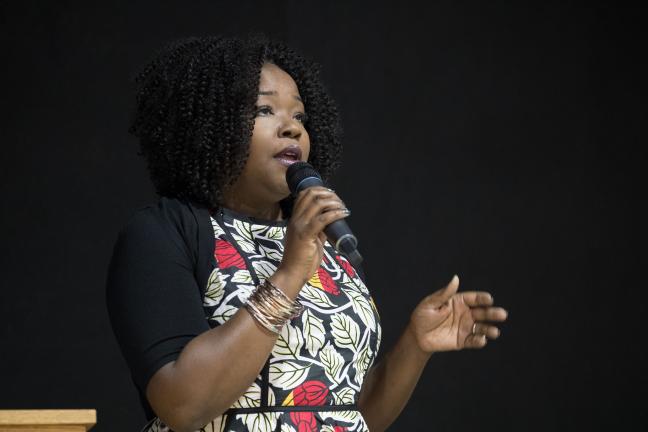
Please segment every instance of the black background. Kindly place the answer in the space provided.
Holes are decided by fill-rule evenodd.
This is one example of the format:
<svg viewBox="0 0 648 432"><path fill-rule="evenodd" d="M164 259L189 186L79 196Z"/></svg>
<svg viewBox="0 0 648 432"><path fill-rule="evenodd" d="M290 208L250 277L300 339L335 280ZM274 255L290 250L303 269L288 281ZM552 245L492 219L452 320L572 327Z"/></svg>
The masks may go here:
<svg viewBox="0 0 648 432"><path fill-rule="evenodd" d="M444 285L457 272L463 290L487 290L511 313L500 338L482 350L434 354L409 404L390 430L472 431L477 430L644 430L648 426L644 345L648 330L644 302L645 191L640 184L645 172L646 117L645 16L641 9L565 2L438 2L422 7L406 1L384 6L368 2L210 2L61 2L1 3L2 45L1 218L0 367L0 408L97 408L97 431L137 431L144 419L126 367L110 329L104 302L104 276L116 233L134 210L156 199L135 141L126 131L134 99L131 78L158 47L176 38L195 35L241 34L254 29L283 40L322 64L325 82L339 104L346 132L344 161L333 185L354 213L348 221L360 239L369 284L381 312L384 329L382 354L393 344L420 298Z"/></svg>

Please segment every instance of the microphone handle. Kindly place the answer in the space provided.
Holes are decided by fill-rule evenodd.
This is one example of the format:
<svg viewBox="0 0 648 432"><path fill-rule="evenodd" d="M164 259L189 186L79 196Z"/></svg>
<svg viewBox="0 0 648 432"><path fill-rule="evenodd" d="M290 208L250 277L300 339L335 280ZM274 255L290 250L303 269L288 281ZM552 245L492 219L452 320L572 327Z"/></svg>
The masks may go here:
<svg viewBox="0 0 648 432"><path fill-rule="evenodd" d="M352 265L358 267L363 260L357 249L358 240L352 233L345 220L341 219L333 222L325 227L324 231L330 243L351 262ZM304 179L297 184L295 195L305 188L316 186L324 186L322 180L318 177L311 176Z"/></svg>
<svg viewBox="0 0 648 432"><path fill-rule="evenodd" d="M340 219L333 222L325 227L324 231L328 238L329 242L333 244L334 248L344 255L356 269L362 263L363 259L357 249L358 242L356 237L352 234L350 229L344 219Z"/></svg>

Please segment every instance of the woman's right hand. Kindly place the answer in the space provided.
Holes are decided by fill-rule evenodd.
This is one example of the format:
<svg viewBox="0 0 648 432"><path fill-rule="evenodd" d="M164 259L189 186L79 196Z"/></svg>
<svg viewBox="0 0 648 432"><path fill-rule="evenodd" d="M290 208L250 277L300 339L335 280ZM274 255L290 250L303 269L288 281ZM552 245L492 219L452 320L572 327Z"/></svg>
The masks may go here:
<svg viewBox="0 0 648 432"><path fill-rule="evenodd" d="M300 282L299 288L310 279L320 266L323 256L323 246L327 238L323 231L326 226L335 221L346 217L350 214L343 201L330 189L320 186L305 189L298 194L293 207L293 211L287 228L282 261L277 271L288 275L291 279Z"/></svg>

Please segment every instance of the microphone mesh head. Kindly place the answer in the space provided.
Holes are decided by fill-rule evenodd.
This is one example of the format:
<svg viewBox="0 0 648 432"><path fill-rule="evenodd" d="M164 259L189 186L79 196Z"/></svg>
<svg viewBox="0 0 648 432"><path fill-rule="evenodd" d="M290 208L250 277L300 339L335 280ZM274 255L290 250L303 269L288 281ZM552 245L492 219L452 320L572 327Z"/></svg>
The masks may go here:
<svg viewBox="0 0 648 432"><path fill-rule="evenodd" d="M286 172L286 180L290 190L292 194L295 194L298 186L304 179L311 177L315 177L321 180L321 176L319 174L314 168L313 166L306 162L296 162L289 166Z"/></svg>

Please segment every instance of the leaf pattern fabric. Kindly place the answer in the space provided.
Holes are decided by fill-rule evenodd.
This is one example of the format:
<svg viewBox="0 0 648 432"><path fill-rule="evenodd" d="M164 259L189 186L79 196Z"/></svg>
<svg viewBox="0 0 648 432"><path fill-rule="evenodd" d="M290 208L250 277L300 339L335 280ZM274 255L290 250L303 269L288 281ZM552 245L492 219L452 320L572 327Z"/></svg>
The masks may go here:
<svg viewBox="0 0 648 432"><path fill-rule="evenodd" d="M356 406L365 375L375 360L380 344L381 330L378 312L367 288L351 264L326 241L322 264L304 286L298 297L305 307L303 313L286 324L278 338L264 370L250 387L228 411L205 426L201 431L322 432L366 432L368 428ZM221 209L211 216L215 239L214 253L216 266L209 278L203 300L205 317L212 328L223 324L240 309L257 285L275 272L282 259L287 221L270 222L244 216L226 209ZM156 417L144 428L143 432L166 432L170 430Z"/></svg>

